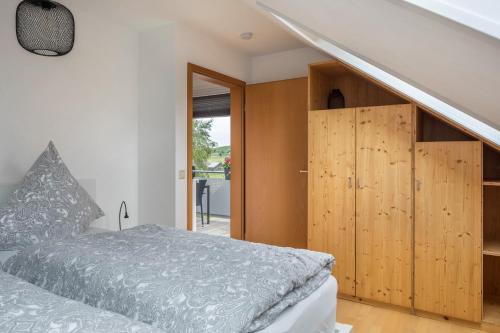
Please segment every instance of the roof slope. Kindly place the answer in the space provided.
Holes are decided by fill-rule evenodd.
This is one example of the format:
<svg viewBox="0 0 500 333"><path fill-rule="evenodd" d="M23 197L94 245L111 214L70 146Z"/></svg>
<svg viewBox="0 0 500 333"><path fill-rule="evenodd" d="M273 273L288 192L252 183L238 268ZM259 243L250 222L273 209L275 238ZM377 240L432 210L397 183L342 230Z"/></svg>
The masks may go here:
<svg viewBox="0 0 500 333"><path fill-rule="evenodd" d="M497 0L482 0L478 1L462 0L403 0L409 3L427 10L451 20L455 21L476 30L496 38L500 40L500 2Z"/></svg>
<svg viewBox="0 0 500 333"><path fill-rule="evenodd" d="M401 1L385 0L374 1L356 0L317 0L305 2L300 0L260 0L266 7L294 25L289 27L314 45L323 49L338 58L340 54L354 59L356 63L351 65L365 72L366 68L375 71L367 74L379 80L373 73L384 75L387 81L380 80L395 89L401 91L401 85L408 89L419 92L418 96L413 95L409 96L499 146L500 140L500 41L496 39Z"/></svg>

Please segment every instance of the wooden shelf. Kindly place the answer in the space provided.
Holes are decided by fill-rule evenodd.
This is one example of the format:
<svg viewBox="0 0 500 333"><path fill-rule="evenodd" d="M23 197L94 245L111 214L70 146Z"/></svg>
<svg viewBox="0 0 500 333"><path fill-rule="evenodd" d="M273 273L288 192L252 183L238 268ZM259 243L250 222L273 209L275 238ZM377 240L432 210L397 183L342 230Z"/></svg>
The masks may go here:
<svg viewBox="0 0 500 333"><path fill-rule="evenodd" d="M327 75L334 76L348 75L353 73L353 71L339 61L334 60L332 61L327 61L311 64L310 67L316 69L321 72Z"/></svg>
<svg viewBox="0 0 500 333"><path fill-rule="evenodd" d="M408 104L409 102L393 92L381 87L370 79L361 75L338 61L330 61L309 65L309 111L327 109L329 95L333 89L339 89L344 96L346 108Z"/></svg>
<svg viewBox="0 0 500 333"><path fill-rule="evenodd" d="M489 323L497 325L500 325L500 299L497 297L493 297L485 295L484 299L483 308L483 322Z"/></svg>
<svg viewBox="0 0 500 333"><path fill-rule="evenodd" d="M490 181L488 180L499 181L500 179L500 151L494 149L486 145L484 145L483 153L484 161L483 165L484 169L483 171L484 179Z"/></svg>
<svg viewBox="0 0 500 333"><path fill-rule="evenodd" d="M416 125L417 133L417 142L461 141L477 141L478 139L457 128L446 121L437 117L425 110L417 106L417 121Z"/></svg>
<svg viewBox="0 0 500 333"><path fill-rule="evenodd" d="M500 186L500 180L485 180L483 183L484 186Z"/></svg>
<svg viewBox="0 0 500 333"><path fill-rule="evenodd" d="M497 241L485 240L483 246L483 254L486 255L492 256L496 256L500 257L500 241Z"/></svg>

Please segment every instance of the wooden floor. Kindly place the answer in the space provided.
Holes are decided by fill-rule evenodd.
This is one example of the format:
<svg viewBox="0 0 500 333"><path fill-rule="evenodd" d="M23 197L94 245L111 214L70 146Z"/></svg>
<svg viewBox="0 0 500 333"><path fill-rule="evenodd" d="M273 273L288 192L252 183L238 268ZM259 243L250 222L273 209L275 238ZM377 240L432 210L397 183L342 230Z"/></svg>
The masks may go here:
<svg viewBox="0 0 500 333"><path fill-rule="evenodd" d="M377 307L344 300L338 300L337 319L338 322L353 325L353 333L474 333L487 332L481 330L457 325L457 324L447 321L436 320L420 317L394 310Z"/></svg>

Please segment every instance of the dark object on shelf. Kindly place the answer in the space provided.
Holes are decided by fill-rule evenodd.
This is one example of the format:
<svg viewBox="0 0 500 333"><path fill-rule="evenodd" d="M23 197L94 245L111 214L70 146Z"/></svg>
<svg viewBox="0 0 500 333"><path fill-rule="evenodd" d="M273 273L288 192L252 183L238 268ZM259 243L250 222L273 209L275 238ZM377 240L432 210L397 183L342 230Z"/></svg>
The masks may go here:
<svg viewBox="0 0 500 333"><path fill-rule="evenodd" d="M126 202L124 201L123 200L120 206L119 215L119 229L121 232L122 228L121 218L122 214L122 209L125 208L125 213L124 218L127 219L129 218Z"/></svg>
<svg viewBox="0 0 500 333"><path fill-rule="evenodd" d="M17 38L21 46L28 51L35 54L45 56L61 56L69 53L72 49L74 45L75 31L75 23L73 15L66 7L54 1L44 0L24 0L18 5L16 15L16 30Z"/></svg>
<svg viewBox="0 0 500 333"><path fill-rule="evenodd" d="M328 109L334 109L345 108L345 99L343 95L339 89L333 89L329 95L328 100Z"/></svg>

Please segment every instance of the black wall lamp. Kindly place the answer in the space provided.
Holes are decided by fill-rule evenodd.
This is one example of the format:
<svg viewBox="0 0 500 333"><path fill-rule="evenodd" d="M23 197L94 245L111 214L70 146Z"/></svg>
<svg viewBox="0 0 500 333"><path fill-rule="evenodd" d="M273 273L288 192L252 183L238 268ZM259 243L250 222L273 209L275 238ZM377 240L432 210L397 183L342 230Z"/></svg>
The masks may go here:
<svg viewBox="0 0 500 333"><path fill-rule="evenodd" d="M124 207L125 211L125 215L123 217L126 219L130 218L129 217L126 202L124 201L123 200L120 206L119 215L119 228L120 232L122 229L122 225L121 221L122 215L122 210Z"/></svg>

